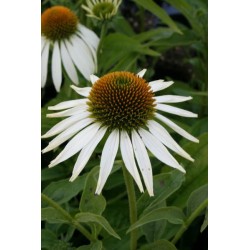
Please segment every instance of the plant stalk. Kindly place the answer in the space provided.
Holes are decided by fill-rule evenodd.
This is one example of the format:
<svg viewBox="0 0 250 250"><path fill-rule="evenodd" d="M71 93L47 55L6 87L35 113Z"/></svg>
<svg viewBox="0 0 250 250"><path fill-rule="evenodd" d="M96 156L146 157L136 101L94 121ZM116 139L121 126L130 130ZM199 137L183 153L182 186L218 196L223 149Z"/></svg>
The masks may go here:
<svg viewBox="0 0 250 250"><path fill-rule="evenodd" d="M129 205L130 223L132 226L137 220L137 209L135 192L133 179L132 177L127 170L125 166L123 166L123 173L128 196ZM136 250L137 246L137 229L136 229L130 232L130 250Z"/></svg>

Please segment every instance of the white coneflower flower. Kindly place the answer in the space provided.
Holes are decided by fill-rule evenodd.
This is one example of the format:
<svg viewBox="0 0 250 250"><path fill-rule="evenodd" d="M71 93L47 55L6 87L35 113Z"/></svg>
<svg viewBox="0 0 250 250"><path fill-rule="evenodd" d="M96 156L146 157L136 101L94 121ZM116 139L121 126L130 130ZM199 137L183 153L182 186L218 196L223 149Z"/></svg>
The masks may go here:
<svg viewBox="0 0 250 250"><path fill-rule="evenodd" d="M68 8L61 6L55 6L43 11L41 18L41 55L42 63L41 61L42 87L44 87L46 82L50 46L53 50L52 55L52 77L56 90L59 92L62 80L62 64L68 76L72 81L73 83L78 84L79 82L76 67L82 75L88 80L90 75L94 73L96 69L96 55L99 39L94 32L90 30L83 25L79 23L77 16Z"/></svg>
<svg viewBox="0 0 250 250"><path fill-rule="evenodd" d="M99 20L102 20L109 19L117 13L119 6L120 5L122 1L120 0L87 0L86 3L86 5L82 5L82 8L88 13L87 16L95 18Z"/></svg>
<svg viewBox="0 0 250 250"><path fill-rule="evenodd" d="M184 137L194 142L198 142L198 140L167 118L158 112L159 110L165 112L186 117L198 117L193 113L167 104L172 103L177 103L186 101L192 99L191 97L169 95L155 96L155 93L168 87L174 83L172 81L166 82L162 80L153 81L148 83L143 77L146 70L144 69L136 75L129 72L115 72L107 74L100 78L91 74L92 87L79 88L72 85L73 90L85 98L63 102L49 108L49 110L64 110L52 114L48 114L47 117L68 117L50 129L42 138L45 138L57 135L42 152L44 153L54 149L72 137L61 153L52 161L49 167L52 167L64 161L78 152L81 151L75 164L70 182L75 180L87 163L98 144L104 137L105 133L108 136L103 149L100 164L100 170L96 193L100 194L107 179L110 173L119 147L120 149L122 158L128 171L133 177L141 192L143 192L143 187L137 167L138 165L146 187L150 196L153 196L153 182L152 169L147 149L157 158L168 166L178 169L185 173L185 169L181 166L169 152L168 148L187 159L193 161L190 155L181 148L174 140L168 132L158 121L162 122Z"/></svg>

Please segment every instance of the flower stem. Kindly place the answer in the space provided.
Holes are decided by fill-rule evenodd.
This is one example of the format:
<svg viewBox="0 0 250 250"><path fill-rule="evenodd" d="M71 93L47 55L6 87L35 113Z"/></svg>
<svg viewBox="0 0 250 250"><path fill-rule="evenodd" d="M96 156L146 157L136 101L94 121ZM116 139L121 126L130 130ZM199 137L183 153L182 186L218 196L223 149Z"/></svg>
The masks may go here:
<svg viewBox="0 0 250 250"><path fill-rule="evenodd" d="M176 234L172 241L170 241L174 244L176 244L183 234L188 228L190 225L194 220L194 219L198 217L202 211L206 208L208 204L208 200L207 199L202 203L201 202L200 206L198 206L196 210L190 215L186 221L179 230Z"/></svg>
<svg viewBox="0 0 250 250"><path fill-rule="evenodd" d="M100 36L100 40L97 52L98 69L99 72L99 70L100 66L99 68L100 55L102 52L102 47L104 38L107 32L108 23L105 19L102 23L101 33Z"/></svg>
<svg viewBox="0 0 250 250"><path fill-rule="evenodd" d="M77 221L64 209L57 203L44 194L42 192L41 196L43 201L44 201L50 205L52 207L62 214L66 220L68 220L70 224L71 224L77 229L91 242L96 240L81 224Z"/></svg>
<svg viewBox="0 0 250 250"><path fill-rule="evenodd" d="M135 192L134 187L133 179L125 167L124 165L123 167L123 173L125 181L125 183L127 191L129 204L130 222L131 225L135 223L137 220L137 209ZM137 231L136 229L130 232L130 250L136 250L137 246Z"/></svg>

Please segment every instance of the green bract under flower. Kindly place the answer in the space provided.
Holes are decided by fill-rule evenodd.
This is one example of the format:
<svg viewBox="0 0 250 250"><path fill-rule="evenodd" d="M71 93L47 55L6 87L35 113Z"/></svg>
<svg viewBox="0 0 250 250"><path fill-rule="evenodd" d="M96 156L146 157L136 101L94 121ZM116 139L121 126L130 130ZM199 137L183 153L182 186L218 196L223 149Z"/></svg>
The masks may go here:
<svg viewBox="0 0 250 250"><path fill-rule="evenodd" d="M82 5L82 8L88 13L87 16L95 18L101 20L109 19L117 13L120 3L121 5L121 0L87 0L86 3L86 5Z"/></svg>
<svg viewBox="0 0 250 250"><path fill-rule="evenodd" d="M127 72L113 72L102 77L94 84L89 96L89 111L96 120L113 130L114 129L124 129L127 131L131 131L131 129L137 129L146 125L146 122L152 118L155 112L154 95L145 79L139 77L134 74Z"/></svg>
<svg viewBox="0 0 250 250"><path fill-rule="evenodd" d="M78 20L76 15L69 9L65 7L61 6L54 6L44 11L41 17L41 30L43 35L48 39L53 41L60 40L68 38L76 32L77 28Z"/></svg>

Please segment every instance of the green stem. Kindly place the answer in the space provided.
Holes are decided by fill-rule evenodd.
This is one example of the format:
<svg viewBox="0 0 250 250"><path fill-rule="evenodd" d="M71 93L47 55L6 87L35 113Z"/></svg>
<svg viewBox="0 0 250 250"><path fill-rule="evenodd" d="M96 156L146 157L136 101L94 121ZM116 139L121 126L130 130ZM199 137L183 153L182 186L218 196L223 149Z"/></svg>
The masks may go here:
<svg viewBox="0 0 250 250"><path fill-rule="evenodd" d="M208 200L207 199L202 203L201 203L199 207L193 212L182 226L176 234L172 241L170 241L174 244L176 244L183 234L188 228L190 225L194 220L195 219L199 216L202 211L206 208L208 204Z"/></svg>
<svg viewBox="0 0 250 250"><path fill-rule="evenodd" d="M44 194L42 192L41 196L43 201L45 201L47 203L52 207L62 214L65 218L67 220L77 229L91 242L92 241L96 241L96 240L81 224L77 221L65 210L57 203Z"/></svg>
<svg viewBox="0 0 250 250"><path fill-rule="evenodd" d="M136 198L135 194L133 178L132 177L124 166L123 167L123 171L125 182L126 187L127 191L129 204L130 220L130 224L133 225L137 220L137 211ZM136 229L130 232L130 250L136 250L137 246L137 231Z"/></svg>

